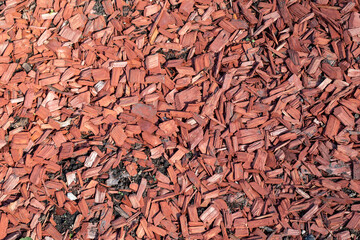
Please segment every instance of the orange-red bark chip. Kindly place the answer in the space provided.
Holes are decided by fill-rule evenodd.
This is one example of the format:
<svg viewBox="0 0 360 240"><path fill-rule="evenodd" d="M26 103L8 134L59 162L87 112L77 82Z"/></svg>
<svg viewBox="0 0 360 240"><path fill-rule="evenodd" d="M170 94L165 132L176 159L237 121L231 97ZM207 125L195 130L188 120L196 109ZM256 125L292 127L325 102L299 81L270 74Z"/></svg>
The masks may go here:
<svg viewBox="0 0 360 240"><path fill-rule="evenodd" d="M74 43L78 42L82 34L83 33L79 30L74 30L66 26L67 27L62 28L62 29L59 34L64 38L68 40L69 40Z"/></svg>
<svg viewBox="0 0 360 240"><path fill-rule="evenodd" d="M123 239L248 239L317 238L355 239L360 228L360 67L360 18L358 1L321 0L307 1L266 0L260 1L160 0L156 1L90 0L38 0L34 1L8 0L0 4L0 239Z"/></svg>
<svg viewBox="0 0 360 240"><path fill-rule="evenodd" d="M13 136L11 144L12 146L12 148L19 149L23 149L27 147L30 139L30 134L27 132L20 132L22 133L18 133Z"/></svg>
<svg viewBox="0 0 360 240"><path fill-rule="evenodd" d="M136 176L138 172L137 171L137 164L133 162L126 164L126 168L127 172L131 175L129 176Z"/></svg>
<svg viewBox="0 0 360 240"><path fill-rule="evenodd" d="M33 169L30 176L30 180L33 184L37 185L41 184L41 180L43 177L44 172L45 174L45 169L40 165L36 165Z"/></svg>
<svg viewBox="0 0 360 240"><path fill-rule="evenodd" d="M78 95L69 102L70 105L75 108L82 108L84 104L85 105L90 103L90 92L85 92Z"/></svg>
<svg viewBox="0 0 360 240"><path fill-rule="evenodd" d="M2 239L6 237L7 236L7 232L9 221L7 215L4 213L1 214L0 223L0 230L1 228L0 234L0 238Z"/></svg>
<svg viewBox="0 0 360 240"><path fill-rule="evenodd" d="M156 110L153 106L141 103L139 103L132 106L131 111L132 113L145 119L151 122L155 122L157 119L156 114Z"/></svg>
<svg viewBox="0 0 360 240"><path fill-rule="evenodd" d="M50 223L45 227L44 232L55 239L56 240L61 240L62 238L62 236L54 226Z"/></svg>
<svg viewBox="0 0 360 240"><path fill-rule="evenodd" d="M170 120L159 124L159 128L163 131L165 135L170 135L175 133L179 130L178 129L176 122L174 120Z"/></svg>
<svg viewBox="0 0 360 240"><path fill-rule="evenodd" d="M72 157L74 149L73 144L74 143L68 142L61 144L59 158L60 160Z"/></svg>
<svg viewBox="0 0 360 240"><path fill-rule="evenodd" d="M110 134L111 138L115 141L116 146L122 146L127 138L127 137L124 131L122 126L121 125L117 125L111 130Z"/></svg>
<svg viewBox="0 0 360 240"><path fill-rule="evenodd" d="M215 205L211 205L200 215L200 219L205 223L209 224L213 222L218 216L221 213Z"/></svg>

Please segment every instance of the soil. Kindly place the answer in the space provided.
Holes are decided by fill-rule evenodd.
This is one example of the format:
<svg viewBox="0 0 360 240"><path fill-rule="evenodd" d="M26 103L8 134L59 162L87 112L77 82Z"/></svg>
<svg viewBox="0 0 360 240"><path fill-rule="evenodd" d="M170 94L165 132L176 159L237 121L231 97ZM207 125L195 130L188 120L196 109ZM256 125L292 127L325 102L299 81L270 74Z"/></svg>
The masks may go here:
<svg viewBox="0 0 360 240"><path fill-rule="evenodd" d="M166 175L167 175L167 169L170 165L168 161L163 157L159 157L161 158L153 159L152 160L153 164L154 163L156 169L160 171L162 173Z"/></svg>
<svg viewBox="0 0 360 240"><path fill-rule="evenodd" d="M55 227L61 233L65 233L68 229L70 233L74 232L72 228L75 221L76 217L78 214L78 212L72 215L66 211L63 210L58 208L54 208L51 213L51 214L53 217L55 222L57 223Z"/></svg>
<svg viewBox="0 0 360 240"><path fill-rule="evenodd" d="M100 15L106 15L106 14L101 2L103 1L101 0L96 0L95 7L94 5L93 9L95 12L95 14Z"/></svg>
<svg viewBox="0 0 360 240"><path fill-rule="evenodd" d="M25 128L28 124L29 123L29 119L27 118L17 117L17 115L14 119L14 122L10 124L10 128L9 128L10 130L15 129L20 127L24 127Z"/></svg>

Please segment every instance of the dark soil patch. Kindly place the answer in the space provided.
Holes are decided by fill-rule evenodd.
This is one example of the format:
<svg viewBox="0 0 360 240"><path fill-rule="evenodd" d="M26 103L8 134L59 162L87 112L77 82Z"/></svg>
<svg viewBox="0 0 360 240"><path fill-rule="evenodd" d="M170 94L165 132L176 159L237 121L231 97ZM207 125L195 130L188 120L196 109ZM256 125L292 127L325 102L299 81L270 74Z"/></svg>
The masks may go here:
<svg viewBox="0 0 360 240"><path fill-rule="evenodd" d="M123 6L122 13L123 11L122 15L125 17L128 15L131 9L129 6Z"/></svg>
<svg viewBox="0 0 360 240"><path fill-rule="evenodd" d="M239 209L243 209L244 205L241 204L237 202L226 202L230 210L230 212L235 212L241 210Z"/></svg>
<svg viewBox="0 0 360 240"><path fill-rule="evenodd" d="M15 129L21 127L25 128L28 124L29 123L29 119L27 118L20 117L16 116L15 118L14 116L14 122L10 124L10 126L9 130Z"/></svg>
<svg viewBox="0 0 360 240"><path fill-rule="evenodd" d="M122 162L121 162L118 167L117 167L113 169L109 170L108 175L109 173L109 178L107 179L99 179L99 181L104 183L115 188L116 189L128 189L129 186L131 182L129 173L126 171L125 166L124 167ZM111 181L109 180L114 179Z"/></svg>
<svg viewBox="0 0 360 240"><path fill-rule="evenodd" d="M106 15L105 11L102 5L102 0L96 0L96 2L93 8L93 9L95 12L95 14L100 15Z"/></svg>
<svg viewBox="0 0 360 240"><path fill-rule="evenodd" d="M68 229L71 233L72 231L73 225L75 221L75 219L78 214L78 212L72 215L69 213L63 210L64 209L55 208L53 211L53 218L57 225L55 226L57 230L61 233L65 233Z"/></svg>
<svg viewBox="0 0 360 240"><path fill-rule="evenodd" d="M353 239L360 239L360 231L350 230L350 233L355 235L355 238Z"/></svg>
<svg viewBox="0 0 360 240"><path fill-rule="evenodd" d="M236 196L235 199L233 195L226 195L228 196L224 199L228 206L231 213L233 213L243 209L245 206L250 207L249 203L247 198L243 196Z"/></svg>
<svg viewBox="0 0 360 240"><path fill-rule="evenodd" d="M168 161L163 157L159 157L161 158L153 159L152 161L154 164L157 170L158 170L162 173L166 175L167 175L167 169L170 165Z"/></svg>

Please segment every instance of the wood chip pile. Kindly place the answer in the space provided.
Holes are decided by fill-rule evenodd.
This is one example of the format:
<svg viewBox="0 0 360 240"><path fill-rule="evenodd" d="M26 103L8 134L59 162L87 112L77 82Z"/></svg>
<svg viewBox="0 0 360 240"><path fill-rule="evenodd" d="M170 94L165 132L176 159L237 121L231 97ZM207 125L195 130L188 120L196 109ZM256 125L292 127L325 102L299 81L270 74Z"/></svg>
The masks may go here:
<svg viewBox="0 0 360 240"><path fill-rule="evenodd" d="M359 0L287 0L248 1L198 0L103 0L7 0L0 3L0 239L13 240L28 237L34 240L91 239L254 239L359 239L360 235L360 11Z"/></svg>

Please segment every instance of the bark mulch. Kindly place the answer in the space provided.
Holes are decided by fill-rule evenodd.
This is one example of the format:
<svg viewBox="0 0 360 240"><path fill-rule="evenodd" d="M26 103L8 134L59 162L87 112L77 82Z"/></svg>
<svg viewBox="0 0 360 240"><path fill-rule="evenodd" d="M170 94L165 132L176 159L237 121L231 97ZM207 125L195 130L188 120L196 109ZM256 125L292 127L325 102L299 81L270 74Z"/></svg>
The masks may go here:
<svg viewBox="0 0 360 240"><path fill-rule="evenodd" d="M265 1L179 0L7 0L0 2L0 239L48 239L206 239L359 239L360 235L360 15L359 0L269 0Z"/></svg>

